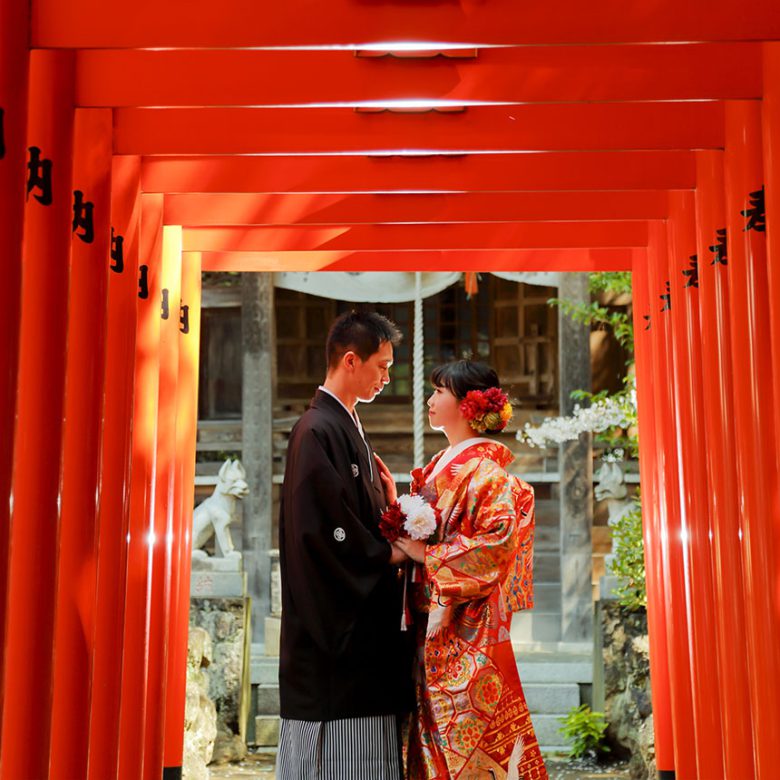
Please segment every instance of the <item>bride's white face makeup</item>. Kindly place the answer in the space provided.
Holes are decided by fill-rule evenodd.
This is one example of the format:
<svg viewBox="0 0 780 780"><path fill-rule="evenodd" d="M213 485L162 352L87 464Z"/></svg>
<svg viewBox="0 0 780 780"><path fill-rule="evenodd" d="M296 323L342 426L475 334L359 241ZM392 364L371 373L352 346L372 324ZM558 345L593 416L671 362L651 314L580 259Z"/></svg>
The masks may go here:
<svg viewBox="0 0 780 780"><path fill-rule="evenodd" d="M459 409L459 401L455 396L447 387L435 387L432 394L429 398L427 402L429 409L429 420L431 427L435 430L444 430L451 427L460 419L462 419L462 415Z"/></svg>

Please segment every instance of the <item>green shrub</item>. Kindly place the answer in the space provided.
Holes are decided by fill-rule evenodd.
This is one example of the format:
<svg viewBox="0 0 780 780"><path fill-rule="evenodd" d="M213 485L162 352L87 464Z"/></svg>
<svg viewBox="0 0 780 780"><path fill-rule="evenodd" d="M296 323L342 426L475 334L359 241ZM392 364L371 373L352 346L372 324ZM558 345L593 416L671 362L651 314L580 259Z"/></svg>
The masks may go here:
<svg viewBox="0 0 780 780"><path fill-rule="evenodd" d="M638 493L634 498L633 506L612 526L612 550L613 558L610 568L611 573L619 579L620 585L613 590L621 605L633 611L646 608L647 600L641 505Z"/></svg>
<svg viewBox="0 0 780 780"><path fill-rule="evenodd" d="M578 707L573 707L563 721L563 726L558 730L572 743L569 755L572 758L579 758L589 755L595 758L601 753L607 753L611 751L604 742L607 725L603 713L593 712L587 704L583 704Z"/></svg>

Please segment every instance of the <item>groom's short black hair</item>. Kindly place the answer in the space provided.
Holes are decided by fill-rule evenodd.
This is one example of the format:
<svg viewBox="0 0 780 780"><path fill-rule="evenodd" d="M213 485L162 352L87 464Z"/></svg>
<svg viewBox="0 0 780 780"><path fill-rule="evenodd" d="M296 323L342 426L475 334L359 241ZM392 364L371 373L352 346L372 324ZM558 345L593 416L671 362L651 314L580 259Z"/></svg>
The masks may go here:
<svg viewBox="0 0 780 780"><path fill-rule="evenodd" d="M396 324L377 312L352 310L341 315L332 323L326 341L326 361L328 369L333 368L347 351L353 351L364 361L379 350L382 343L389 342L394 346L398 345L403 337Z"/></svg>

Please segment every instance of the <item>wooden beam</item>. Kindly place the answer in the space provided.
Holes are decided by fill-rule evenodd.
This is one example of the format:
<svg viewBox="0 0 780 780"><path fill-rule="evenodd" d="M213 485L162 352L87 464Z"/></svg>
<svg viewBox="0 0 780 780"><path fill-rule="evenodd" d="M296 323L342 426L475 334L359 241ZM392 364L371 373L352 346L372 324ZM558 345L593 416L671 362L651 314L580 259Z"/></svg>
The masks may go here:
<svg viewBox="0 0 780 780"><path fill-rule="evenodd" d="M404 152L418 150L435 153L585 150L665 150L723 148L723 104L719 102L640 102L636 103L560 104L476 107L453 113L359 113L348 108L292 109L227 108L119 109L115 110L114 149L117 154L165 155L170 154L216 155L225 154L298 154Z"/></svg>
<svg viewBox="0 0 780 780"><path fill-rule="evenodd" d="M630 271L633 263L641 261L646 254L643 248L618 248L602 249L570 248L563 249L452 251L368 252L364 251L292 252L251 252L203 253L203 271L437 271Z"/></svg>
<svg viewBox="0 0 780 780"><path fill-rule="evenodd" d="M761 40L780 38L780 17L775 0L754 0L748 6L728 0L655 0L652 6L615 0L560 0L556 3L519 3L515 0L462 0L444 3L361 2L357 0L289 0L279 3L233 0L212 3L201 0L72 0L34 0L32 4L32 46L87 48L212 47L355 46L367 43L424 42L470 45L502 45Z"/></svg>
<svg viewBox="0 0 780 780"><path fill-rule="evenodd" d="M420 194L407 195L395 194L306 194L200 193L168 195L165 200L164 223L186 226L382 224L463 223L490 223L494 222L663 219L668 213L666 194L660 191L595 191L591 192L492 193Z"/></svg>
<svg viewBox="0 0 780 780"><path fill-rule="evenodd" d="M511 192L589 190L645 190L690 189L695 185L695 160L692 152L593 152L575 154L567 153L511 154L417 157L262 157L144 158L141 185L145 192L180 193L194 192L273 193L313 193L442 192Z"/></svg>
<svg viewBox="0 0 780 780"><path fill-rule="evenodd" d="M517 47L482 49L476 58L467 59L438 56L422 60L387 56L375 58L357 57L352 52L312 50L306 51L214 49L202 50L81 50L77 58L77 105L127 107L140 106L277 106L419 99L424 100L525 102L717 99L757 98L761 96L761 45L756 43L739 42L673 45Z"/></svg>
<svg viewBox="0 0 780 780"><path fill-rule="evenodd" d="M261 227L212 227L188 228L184 231L183 246L185 251L219 252L232 251L261 251L384 250L401 252L411 250L462 250L588 247L593 248L643 246L647 243L647 222L621 221L617 222L531 222L519 223L439 225L372 225L315 227L305 226Z"/></svg>

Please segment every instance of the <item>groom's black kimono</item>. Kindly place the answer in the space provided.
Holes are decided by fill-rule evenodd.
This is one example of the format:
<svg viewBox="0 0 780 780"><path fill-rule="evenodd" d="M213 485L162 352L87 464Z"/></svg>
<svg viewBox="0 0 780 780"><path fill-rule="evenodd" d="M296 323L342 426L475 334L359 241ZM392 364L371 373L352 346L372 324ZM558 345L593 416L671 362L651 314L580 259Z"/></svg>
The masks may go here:
<svg viewBox="0 0 780 780"><path fill-rule="evenodd" d="M369 441L364 440L347 411L335 398L320 390L291 433L281 502L279 536L282 577L282 623L280 669L281 718L316 721L410 712L414 701L412 681L413 632L401 632L402 586L397 567L389 564L391 549L377 528L386 501Z"/></svg>

